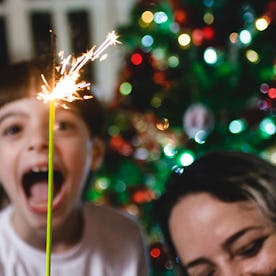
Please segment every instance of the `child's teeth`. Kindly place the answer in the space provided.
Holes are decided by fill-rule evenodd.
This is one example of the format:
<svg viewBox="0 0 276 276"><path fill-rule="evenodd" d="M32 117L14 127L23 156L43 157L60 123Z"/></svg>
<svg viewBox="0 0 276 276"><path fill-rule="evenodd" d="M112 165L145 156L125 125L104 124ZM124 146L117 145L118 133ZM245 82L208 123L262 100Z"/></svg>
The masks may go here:
<svg viewBox="0 0 276 276"><path fill-rule="evenodd" d="M43 172L47 171L48 167L47 169L47 166L43 167L33 167L32 170L34 172Z"/></svg>

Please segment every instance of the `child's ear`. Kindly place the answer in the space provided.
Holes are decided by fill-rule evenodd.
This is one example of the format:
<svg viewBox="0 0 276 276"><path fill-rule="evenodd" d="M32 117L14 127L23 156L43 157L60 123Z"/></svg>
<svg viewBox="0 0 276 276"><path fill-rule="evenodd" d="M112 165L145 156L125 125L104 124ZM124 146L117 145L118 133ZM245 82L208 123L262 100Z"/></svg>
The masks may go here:
<svg viewBox="0 0 276 276"><path fill-rule="evenodd" d="M92 153L92 157L91 170L93 171L97 171L100 167L104 158L105 152L105 145L103 141L101 139L97 138L93 138Z"/></svg>

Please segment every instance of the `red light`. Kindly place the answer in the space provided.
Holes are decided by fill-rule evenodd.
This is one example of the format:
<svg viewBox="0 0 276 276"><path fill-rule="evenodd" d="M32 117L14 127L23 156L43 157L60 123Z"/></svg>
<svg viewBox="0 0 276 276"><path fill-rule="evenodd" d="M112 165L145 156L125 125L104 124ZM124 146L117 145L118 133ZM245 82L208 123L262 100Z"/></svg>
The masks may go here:
<svg viewBox="0 0 276 276"><path fill-rule="evenodd" d="M200 45L202 43L203 37L203 32L199 29L195 29L192 34L193 41L195 45Z"/></svg>
<svg viewBox="0 0 276 276"><path fill-rule="evenodd" d="M142 55L138 53L135 53L131 55L130 59L132 63L132 64L136 65L140 65L143 61L143 59Z"/></svg>
<svg viewBox="0 0 276 276"><path fill-rule="evenodd" d="M155 247L156 248L152 248L150 252L150 254L152 258L156 258L160 257L161 253L160 249Z"/></svg>
<svg viewBox="0 0 276 276"><path fill-rule="evenodd" d="M187 19L187 14L185 10L179 9L175 11L174 16L176 22L180 23L184 23Z"/></svg>
<svg viewBox="0 0 276 276"><path fill-rule="evenodd" d="M268 94L269 98L274 99L276 99L276 88L271 88L268 90Z"/></svg>
<svg viewBox="0 0 276 276"><path fill-rule="evenodd" d="M206 40L212 40L214 37L214 32L213 28L209 27L205 27L204 29L203 27L203 35L205 39Z"/></svg>

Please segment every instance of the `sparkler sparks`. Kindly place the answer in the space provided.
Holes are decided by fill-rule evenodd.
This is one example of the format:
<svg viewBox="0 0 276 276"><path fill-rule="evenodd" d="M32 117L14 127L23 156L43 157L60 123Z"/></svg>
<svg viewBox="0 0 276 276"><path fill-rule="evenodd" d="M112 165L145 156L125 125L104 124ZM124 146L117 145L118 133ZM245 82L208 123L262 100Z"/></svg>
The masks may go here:
<svg viewBox="0 0 276 276"><path fill-rule="evenodd" d="M101 60L106 57L106 54L103 54L106 49L110 46L119 43L118 38L119 36L113 31L108 34L106 39L97 49L95 45L89 50L87 52L76 58L73 58L71 54L68 57L64 58L62 53L59 55L61 59L60 65L56 67L56 72L61 76L56 82L54 87L51 87L48 83L43 74L42 77L43 83L42 87L42 91L37 94L37 98L46 102L54 100L61 100L69 102L76 100L81 100L88 99L94 97L89 95L81 96L78 92L90 88L90 83L83 81L79 81L81 70L88 62L93 61L99 58Z"/></svg>

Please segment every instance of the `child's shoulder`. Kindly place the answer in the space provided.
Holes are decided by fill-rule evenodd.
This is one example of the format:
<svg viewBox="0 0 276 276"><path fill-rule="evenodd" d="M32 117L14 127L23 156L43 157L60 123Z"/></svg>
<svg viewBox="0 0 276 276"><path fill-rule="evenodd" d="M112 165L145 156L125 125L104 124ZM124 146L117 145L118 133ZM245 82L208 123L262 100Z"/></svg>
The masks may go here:
<svg viewBox="0 0 276 276"><path fill-rule="evenodd" d="M10 214L11 214L12 208L11 206L7 206L7 207L0 209L0 222L4 222L6 223L9 218Z"/></svg>

